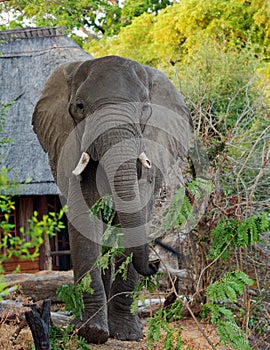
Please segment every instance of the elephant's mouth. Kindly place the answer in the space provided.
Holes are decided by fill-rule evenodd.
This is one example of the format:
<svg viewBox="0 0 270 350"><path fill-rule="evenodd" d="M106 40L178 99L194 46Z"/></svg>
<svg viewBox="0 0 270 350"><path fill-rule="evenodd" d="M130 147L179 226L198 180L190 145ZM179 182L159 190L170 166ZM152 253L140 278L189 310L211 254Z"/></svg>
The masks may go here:
<svg viewBox="0 0 270 350"><path fill-rule="evenodd" d="M85 169L90 161L91 158L89 154L85 152L82 152L82 154L78 163L74 170L72 172L73 175L78 176L82 174L82 173ZM145 152L142 152L139 156L138 158L141 163L145 168L150 169L151 167L151 162L146 155Z"/></svg>

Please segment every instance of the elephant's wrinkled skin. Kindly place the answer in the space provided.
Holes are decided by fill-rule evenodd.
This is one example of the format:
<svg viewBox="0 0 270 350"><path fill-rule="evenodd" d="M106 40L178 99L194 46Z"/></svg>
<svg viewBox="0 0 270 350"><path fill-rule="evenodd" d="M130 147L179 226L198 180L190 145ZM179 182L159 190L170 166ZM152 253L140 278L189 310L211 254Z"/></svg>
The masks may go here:
<svg viewBox="0 0 270 350"><path fill-rule="evenodd" d="M168 168L178 158L187 153L192 137L192 122L188 111L178 92L171 82L160 71L114 55L94 60L64 64L57 68L49 78L34 111L33 120L34 129L43 148L47 152L54 177L61 191L67 199L69 210L69 231L75 282L79 281L87 271L91 272L94 295L84 295L85 308L82 321L78 321L79 333L91 342L101 343L106 341L109 336L125 340L139 340L142 336L142 327L139 318L130 314L131 297L126 292L132 292L140 274L149 276L157 271L157 266L149 261L147 238L147 224L150 220L154 197L158 192ZM98 267L93 266L100 253L100 238L103 228L99 222L94 222L89 219L88 210L98 199L106 193L112 194L117 214L115 222L121 225L124 235L124 247L127 255L133 254L132 262L129 266L126 281L119 274L111 284L109 272L104 276ZM115 264L115 269L122 263L120 258ZM158 148L163 147L164 151Z"/></svg>

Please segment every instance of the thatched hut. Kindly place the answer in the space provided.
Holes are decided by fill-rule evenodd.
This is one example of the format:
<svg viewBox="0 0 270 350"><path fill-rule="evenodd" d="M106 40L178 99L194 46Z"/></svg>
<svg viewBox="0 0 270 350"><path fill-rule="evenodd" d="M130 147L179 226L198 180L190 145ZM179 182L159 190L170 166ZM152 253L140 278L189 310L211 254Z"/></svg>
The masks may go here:
<svg viewBox="0 0 270 350"><path fill-rule="evenodd" d="M19 29L4 31L0 31L0 103L14 103L9 107L6 117L3 136L14 140L6 145L2 162L10 171L9 177L24 185L15 192L15 210L10 218L16 227L12 235L19 235L19 227L27 225L27 221L33 214L34 210L38 211L41 216L51 211L59 209L60 205L58 197L59 193L50 171L47 155L42 150L31 126L32 113L42 88L49 75L59 64L69 61L88 59L92 58L75 43L65 35L63 28L36 28L32 29ZM50 241L50 247L42 247L39 259L34 262L26 261L20 264L23 271L35 271L44 269L46 265L46 256L45 251L69 250L67 233L63 231ZM53 269L66 269L70 267L70 256L61 255L53 258ZM12 270L16 262L11 260L5 269ZM31 179L28 183L24 184L27 179Z"/></svg>

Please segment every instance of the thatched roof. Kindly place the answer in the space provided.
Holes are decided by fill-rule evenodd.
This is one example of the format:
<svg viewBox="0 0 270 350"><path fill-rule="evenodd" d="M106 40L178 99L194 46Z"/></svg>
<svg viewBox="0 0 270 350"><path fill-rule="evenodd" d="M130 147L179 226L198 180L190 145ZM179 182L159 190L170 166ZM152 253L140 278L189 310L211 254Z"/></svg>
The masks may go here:
<svg viewBox="0 0 270 350"><path fill-rule="evenodd" d="M68 61L83 60L91 58L87 53L83 51L80 47L65 35L63 28L36 28L32 29L20 29L5 31L0 31L0 103L6 103L14 101L14 103L9 109L4 130L4 137L14 138L14 142L8 144L4 154L4 163L7 167L12 169L10 177L17 180L20 183L24 183L27 178L31 178L31 182L23 187L23 194L35 195L46 194L57 194L58 190L55 184L50 170L47 156L41 148L35 134L32 129L31 123L32 113L43 85L54 68L60 64Z"/></svg>

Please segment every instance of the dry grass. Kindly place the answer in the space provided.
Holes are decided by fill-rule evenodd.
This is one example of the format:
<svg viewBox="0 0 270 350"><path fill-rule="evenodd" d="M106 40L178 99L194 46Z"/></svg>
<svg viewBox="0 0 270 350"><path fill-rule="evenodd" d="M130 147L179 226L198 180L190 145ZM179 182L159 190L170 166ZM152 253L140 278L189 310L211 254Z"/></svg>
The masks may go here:
<svg viewBox="0 0 270 350"><path fill-rule="evenodd" d="M22 330L14 343L12 343L12 337L18 326L18 325L15 321L10 323L0 323L0 332L1 336L0 341L0 349L11 350L32 350L33 342L30 330L27 326ZM183 350L189 348L193 350L207 350L211 349L206 340L200 332L192 319L186 318L181 321L182 332L181 333L181 337L184 343ZM100 345L90 345L91 350L127 349L142 350L147 350L146 334L147 332L147 324L144 329L145 336L143 340L139 342L134 342L120 341L113 339L109 339L107 343ZM215 326L204 323L200 325L202 326L207 335L216 346L216 350L228 350L231 348L218 345L219 339ZM163 342L162 341L154 346L153 350L164 350ZM177 329L179 324L175 322L175 329ZM78 350L74 348L73 350Z"/></svg>

